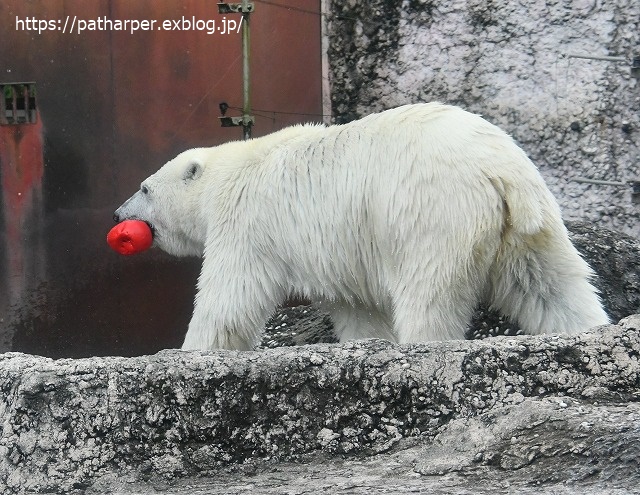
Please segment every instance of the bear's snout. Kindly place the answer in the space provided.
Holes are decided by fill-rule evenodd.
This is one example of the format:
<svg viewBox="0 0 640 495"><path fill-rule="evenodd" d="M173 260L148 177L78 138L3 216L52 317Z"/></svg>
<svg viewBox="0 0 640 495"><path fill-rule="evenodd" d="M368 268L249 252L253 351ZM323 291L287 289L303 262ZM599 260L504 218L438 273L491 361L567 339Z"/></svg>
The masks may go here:
<svg viewBox="0 0 640 495"><path fill-rule="evenodd" d="M121 208L119 208L114 212L113 217L113 221L114 219L115 223L119 223L126 220L135 219L129 216L120 213Z"/></svg>
<svg viewBox="0 0 640 495"><path fill-rule="evenodd" d="M113 218L116 223L119 223L125 220L133 219L137 219L134 213L135 208L132 208L132 202L136 196L134 195L117 208L113 214Z"/></svg>

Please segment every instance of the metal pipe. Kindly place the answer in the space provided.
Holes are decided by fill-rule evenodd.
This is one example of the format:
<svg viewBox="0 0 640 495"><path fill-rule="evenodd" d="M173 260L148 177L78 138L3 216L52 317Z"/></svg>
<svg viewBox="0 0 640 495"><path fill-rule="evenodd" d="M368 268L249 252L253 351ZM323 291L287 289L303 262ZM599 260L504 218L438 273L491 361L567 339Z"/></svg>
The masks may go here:
<svg viewBox="0 0 640 495"><path fill-rule="evenodd" d="M250 29L249 20L250 16L249 7L249 0L242 0L242 46L243 68L243 139L247 140L251 138L251 129L252 125L251 114L250 85Z"/></svg>
<svg viewBox="0 0 640 495"><path fill-rule="evenodd" d="M617 62L627 62L627 58L623 57L613 56L599 56L584 54L566 54L566 57L571 58L576 58L594 60L604 61Z"/></svg>
<svg viewBox="0 0 640 495"><path fill-rule="evenodd" d="M630 185L626 182L614 181L601 180L582 178L575 178L574 181L575 182L591 184L600 185L614 186L621 187Z"/></svg>

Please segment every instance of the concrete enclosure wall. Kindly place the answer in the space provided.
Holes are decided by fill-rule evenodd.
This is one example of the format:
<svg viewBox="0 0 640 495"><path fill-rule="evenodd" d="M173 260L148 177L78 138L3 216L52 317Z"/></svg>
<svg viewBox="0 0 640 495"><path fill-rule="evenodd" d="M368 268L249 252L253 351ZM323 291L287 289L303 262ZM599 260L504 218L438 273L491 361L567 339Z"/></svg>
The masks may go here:
<svg viewBox="0 0 640 495"><path fill-rule="evenodd" d="M482 115L511 134L537 164L560 203L566 218L586 220L636 236L640 235L640 203L634 202L631 186L589 185L575 180L583 178L619 182L639 180L640 81L632 59L640 56L640 3L633 0L537 0L532 2L501 0L454 0L446 3L433 0L352 0L329 2L326 22L332 113L338 123L398 105L423 101L440 101L455 104ZM584 59L574 55L621 57L620 61Z"/></svg>

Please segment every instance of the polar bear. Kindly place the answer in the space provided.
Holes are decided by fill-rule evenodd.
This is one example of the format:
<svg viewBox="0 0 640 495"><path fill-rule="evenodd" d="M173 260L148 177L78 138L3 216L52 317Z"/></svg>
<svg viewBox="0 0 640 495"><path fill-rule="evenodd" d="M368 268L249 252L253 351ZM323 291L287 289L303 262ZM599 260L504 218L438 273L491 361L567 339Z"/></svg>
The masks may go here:
<svg viewBox="0 0 640 495"><path fill-rule="evenodd" d="M114 220L140 219L152 226L154 245L173 255L204 257L192 316L183 349L251 349L259 340L265 322L276 306L293 294L307 297L331 315L339 340L376 337L402 343L461 338L476 306L482 301L514 319L529 333L557 332L574 333L609 322L590 279L594 275L569 240L558 205L533 163L508 135L479 116L449 105L433 103L402 106L340 126L296 125L260 138L185 151L143 182L139 190L115 212Z"/></svg>

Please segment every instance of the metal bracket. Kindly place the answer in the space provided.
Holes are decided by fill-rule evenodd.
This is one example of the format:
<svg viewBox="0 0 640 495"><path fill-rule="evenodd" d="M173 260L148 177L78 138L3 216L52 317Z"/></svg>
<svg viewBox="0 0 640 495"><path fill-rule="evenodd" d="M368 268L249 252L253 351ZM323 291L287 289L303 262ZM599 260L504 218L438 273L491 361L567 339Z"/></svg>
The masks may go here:
<svg viewBox="0 0 640 495"><path fill-rule="evenodd" d="M221 123L221 127L252 126L255 122L255 118L252 116L239 116L231 117L227 116L218 117Z"/></svg>
<svg viewBox="0 0 640 495"><path fill-rule="evenodd" d="M36 93L36 87L34 82L19 82L15 83L0 83L0 125L32 124L37 122Z"/></svg>
<svg viewBox="0 0 640 495"><path fill-rule="evenodd" d="M254 12L254 6L253 2L244 2L242 3L217 3L219 15L220 14L241 13L245 14Z"/></svg>
<svg viewBox="0 0 640 495"><path fill-rule="evenodd" d="M640 181L632 180L627 183L631 186L632 190L632 198L634 199L634 203L640 201Z"/></svg>
<svg viewBox="0 0 640 495"><path fill-rule="evenodd" d="M640 78L640 56L635 56L633 59L631 69L631 74L636 78Z"/></svg>

